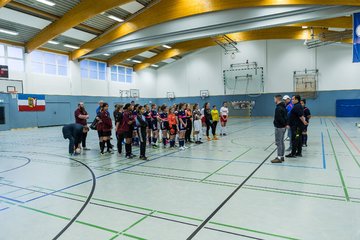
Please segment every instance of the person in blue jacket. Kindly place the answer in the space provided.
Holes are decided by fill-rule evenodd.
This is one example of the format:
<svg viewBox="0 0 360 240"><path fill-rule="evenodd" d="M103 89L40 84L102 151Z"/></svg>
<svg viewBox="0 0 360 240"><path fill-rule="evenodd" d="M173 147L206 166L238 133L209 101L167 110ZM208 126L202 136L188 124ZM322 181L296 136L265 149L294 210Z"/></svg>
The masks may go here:
<svg viewBox="0 0 360 240"><path fill-rule="evenodd" d="M68 124L64 126L63 125L62 131L64 139L68 139L69 141L69 154L72 155L78 155L78 153L74 152L76 148L80 147L80 145L83 133L87 133L89 130L90 129L86 126L81 125L81 124L74 123L72 124Z"/></svg>

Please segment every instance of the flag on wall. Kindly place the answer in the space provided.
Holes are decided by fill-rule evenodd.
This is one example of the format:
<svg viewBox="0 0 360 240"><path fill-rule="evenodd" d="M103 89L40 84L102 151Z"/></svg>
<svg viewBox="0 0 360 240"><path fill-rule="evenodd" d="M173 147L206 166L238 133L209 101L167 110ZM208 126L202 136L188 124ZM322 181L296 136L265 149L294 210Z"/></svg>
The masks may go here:
<svg viewBox="0 0 360 240"><path fill-rule="evenodd" d="M354 31L353 36L353 62L356 63L360 62L360 13L355 13L353 16L354 23L353 24Z"/></svg>
<svg viewBox="0 0 360 240"><path fill-rule="evenodd" d="M45 111L45 95L25 94L18 94L18 110L21 111Z"/></svg>

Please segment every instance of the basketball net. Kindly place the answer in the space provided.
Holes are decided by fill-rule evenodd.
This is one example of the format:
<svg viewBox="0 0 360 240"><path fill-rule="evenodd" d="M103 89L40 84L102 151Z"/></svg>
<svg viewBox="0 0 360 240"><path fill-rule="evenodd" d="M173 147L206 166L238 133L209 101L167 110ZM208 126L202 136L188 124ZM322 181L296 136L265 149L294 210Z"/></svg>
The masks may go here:
<svg viewBox="0 0 360 240"><path fill-rule="evenodd" d="M11 94L12 99L16 99L17 97L17 91L10 91L7 93Z"/></svg>

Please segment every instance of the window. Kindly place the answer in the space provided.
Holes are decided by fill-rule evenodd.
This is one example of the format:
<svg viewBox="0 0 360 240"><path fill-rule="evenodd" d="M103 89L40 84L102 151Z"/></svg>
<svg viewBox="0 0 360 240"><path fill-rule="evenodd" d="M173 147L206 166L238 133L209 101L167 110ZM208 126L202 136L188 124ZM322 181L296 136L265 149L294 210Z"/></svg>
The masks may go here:
<svg viewBox="0 0 360 240"><path fill-rule="evenodd" d="M15 71L16 72L24 72L24 57L23 48L19 47L4 45L5 44L0 44L0 65L7 65L9 68L9 72Z"/></svg>
<svg viewBox="0 0 360 240"><path fill-rule="evenodd" d="M131 68L120 66L115 66L111 67L111 80L114 81L125 83L132 83L132 81L133 69Z"/></svg>
<svg viewBox="0 0 360 240"><path fill-rule="evenodd" d="M106 80L106 63L102 62L95 61L91 60L84 60L80 62L81 74L82 78L85 79L102 80Z"/></svg>
<svg viewBox="0 0 360 240"><path fill-rule="evenodd" d="M47 52L39 51L35 51L30 54L31 60L31 72L33 73L44 74L60 76L68 76L68 56L64 55Z"/></svg>

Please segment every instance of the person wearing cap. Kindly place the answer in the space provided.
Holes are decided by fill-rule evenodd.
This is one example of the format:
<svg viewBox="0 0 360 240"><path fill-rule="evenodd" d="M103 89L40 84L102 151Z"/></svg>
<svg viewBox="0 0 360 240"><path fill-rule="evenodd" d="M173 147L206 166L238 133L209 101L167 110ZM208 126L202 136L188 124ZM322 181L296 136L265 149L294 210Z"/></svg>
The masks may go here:
<svg viewBox="0 0 360 240"><path fill-rule="evenodd" d="M293 107L293 104L291 98L287 95L286 94L283 98L283 100L285 103L285 105L287 113L288 119L290 116L290 114ZM287 151L291 151L292 147L291 136L291 131L289 128L288 133L288 137L290 144L289 149L288 147Z"/></svg>

